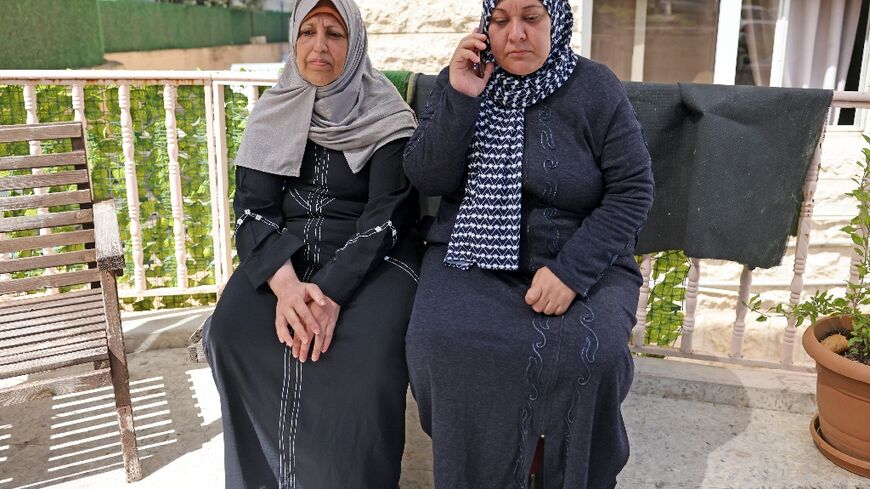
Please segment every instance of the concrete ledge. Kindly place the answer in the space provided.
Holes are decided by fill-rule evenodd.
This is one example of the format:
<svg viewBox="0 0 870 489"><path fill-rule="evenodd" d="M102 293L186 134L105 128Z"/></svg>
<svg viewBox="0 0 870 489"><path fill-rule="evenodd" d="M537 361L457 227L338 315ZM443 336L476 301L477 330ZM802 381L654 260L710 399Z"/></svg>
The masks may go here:
<svg viewBox="0 0 870 489"><path fill-rule="evenodd" d="M682 360L635 357L636 373L631 393L641 395L650 395L664 398L690 400L748 408L772 410L811 415L816 412L815 392L816 374L722 364L712 365Z"/></svg>
<svg viewBox="0 0 870 489"><path fill-rule="evenodd" d="M203 322L214 310L213 306L191 308L158 310L152 311L130 312L122 312L122 328L124 332L125 344L125 349L128 353L175 348L187 348L190 337Z"/></svg>

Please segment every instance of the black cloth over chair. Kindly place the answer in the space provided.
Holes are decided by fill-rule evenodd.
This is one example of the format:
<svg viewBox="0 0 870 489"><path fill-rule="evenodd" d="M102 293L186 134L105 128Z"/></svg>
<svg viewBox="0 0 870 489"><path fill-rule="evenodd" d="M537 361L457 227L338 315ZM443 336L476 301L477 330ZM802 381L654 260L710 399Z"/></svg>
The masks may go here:
<svg viewBox="0 0 870 489"><path fill-rule="evenodd" d="M692 257L730 260L754 267L768 268L779 264L784 253L788 235L794 234L802 198L802 187L832 99L832 91L736 86L685 84L676 85L627 83L626 88L642 125L652 159L656 186L655 202L637 245L638 254L677 249Z"/></svg>

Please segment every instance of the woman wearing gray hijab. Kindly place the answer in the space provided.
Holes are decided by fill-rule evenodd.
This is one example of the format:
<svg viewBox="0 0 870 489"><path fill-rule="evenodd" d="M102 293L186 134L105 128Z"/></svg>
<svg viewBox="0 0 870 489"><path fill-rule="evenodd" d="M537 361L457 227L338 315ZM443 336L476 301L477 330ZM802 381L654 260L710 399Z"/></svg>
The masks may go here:
<svg viewBox="0 0 870 489"><path fill-rule="evenodd" d="M300 0L294 9L291 54L278 83L264 94L251 114L236 162L236 244L241 263L224 290L204 335L206 352L220 394L224 430L226 486L232 488L381 489L397 488L404 442L404 417L407 377L403 343L419 270L418 242L410 232L416 212L412 190L402 170L402 149L415 128L414 116L387 78L373 69L367 55L366 31L358 7L350 0Z"/></svg>

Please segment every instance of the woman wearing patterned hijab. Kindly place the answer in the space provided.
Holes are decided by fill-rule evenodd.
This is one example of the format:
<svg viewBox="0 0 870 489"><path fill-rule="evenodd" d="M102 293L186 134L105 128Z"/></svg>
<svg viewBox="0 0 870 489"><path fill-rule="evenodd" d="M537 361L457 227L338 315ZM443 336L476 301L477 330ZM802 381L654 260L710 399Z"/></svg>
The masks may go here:
<svg viewBox="0 0 870 489"><path fill-rule="evenodd" d="M425 236L429 242L406 341L409 370L423 428L432 437L436 489L525 489L537 444L543 435L543 489L612 488L628 457L628 443L620 408L632 382L633 362L627 345L634 322L641 278L633 253L637 235L651 206L653 195L651 164L639 124L620 81L604 66L574 54L570 47L573 20L568 0L483 0L483 33L474 33L461 40L448 67L442 71L403 157L407 175L421 192L442 197L437 217ZM477 62L486 64L481 78L473 70Z"/></svg>
<svg viewBox="0 0 870 489"><path fill-rule="evenodd" d="M300 0L293 14L294 44L279 82L264 93L249 119L236 161L235 238L241 263L229 281L204 332L206 353L222 400L227 488L383 489L397 488L404 442L404 419L407 379L403 342L419 270L418 242L409 234L415 215L414 196L402 168L402 151L415 126L413 114L387 79L372 68L366 50L366 31L357 6L350 0Z"/></svg>

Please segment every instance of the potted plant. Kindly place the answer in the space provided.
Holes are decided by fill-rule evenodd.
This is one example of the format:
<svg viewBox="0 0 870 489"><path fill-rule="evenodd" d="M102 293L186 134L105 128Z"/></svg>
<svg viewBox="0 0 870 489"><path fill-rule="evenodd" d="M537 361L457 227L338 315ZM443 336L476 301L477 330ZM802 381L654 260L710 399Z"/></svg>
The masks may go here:
<svg viewBox="0 0 870 489"><path fill-rule="evenodd" d="M760 314L758 321L765 321L770 315L793 316L797 327L807 320L811 323L803 335L802 343L806 351L817 363L817 402L819 414L811 421L810 430L818 449L838 466L870 478L870 284L867 280L870 273L870 176L870 148L864 148L864 160L857 162L861 170L860 176L854 179L858 185L856 189L846 194L856 199L858 213L842 230L851 238L857 258L857 279L848 284L843 295L835 295L828 291L819 291L795 306L779 304L763 311L759 296L753 297L748 304L751 309ZM865 135L865 142L870 143L870 139Z"/></svg>

